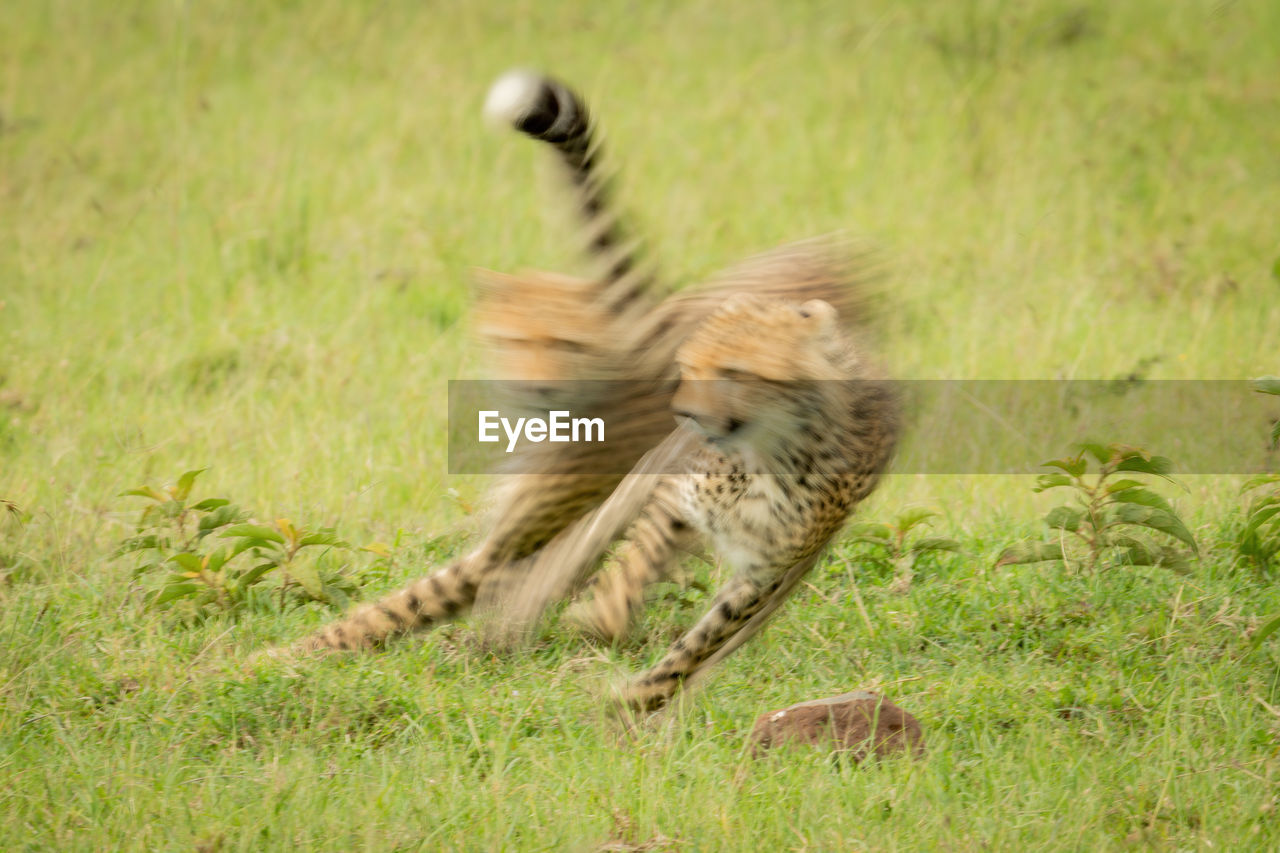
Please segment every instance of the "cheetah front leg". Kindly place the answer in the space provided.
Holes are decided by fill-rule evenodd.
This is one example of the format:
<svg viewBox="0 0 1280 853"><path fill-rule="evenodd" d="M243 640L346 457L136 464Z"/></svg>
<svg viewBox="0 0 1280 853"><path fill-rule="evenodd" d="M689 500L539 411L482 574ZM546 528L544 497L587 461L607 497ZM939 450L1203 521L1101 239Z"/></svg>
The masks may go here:
<svg viewBox="0 0 1280 853"><path fill-rule="evenodd" d="M755 615L765 610L781 583L781 579L762 584L743 574L735 574L716 595L708 612L682 637L676 641L669 652L657 665L638 676L627 685L620 698L621 704L634 711L644 712L657 710L668 702L685 681L707 665L717 653L747 626Z"/></svg>
<svg viewBox="0 0 1280 853"><path fill-rule="evenodd" d="M820 546L781 574L735 574L719 591L709 610L672 648L658 664L629 683L620 696L620 704L632 711L654 711L664 706L681 686L730 654L759 631L774 611L784 603L799 582L808 574L825 549Z"/></svg>

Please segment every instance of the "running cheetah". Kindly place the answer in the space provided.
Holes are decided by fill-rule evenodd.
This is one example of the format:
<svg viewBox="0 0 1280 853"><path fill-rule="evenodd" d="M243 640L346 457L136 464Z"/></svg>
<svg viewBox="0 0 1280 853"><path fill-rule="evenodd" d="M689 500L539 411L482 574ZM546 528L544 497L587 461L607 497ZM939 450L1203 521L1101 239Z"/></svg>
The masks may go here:
<svg viewBox="0 0 1280 853"><path fill-rule="evenodd" d="M697 437L680 452L676 472L657 478L615 564L596 587L590 610L599 633L620 634L641 602L643 587L664 576L681 551L701 542L710 546L733 571L709 609L656 666L629 683L620 700L633 711L652 711L666 704L681 685L748 639L809 571L860 501L871 493L890 460L900 430L897 398L838 324L834 308L818 299L799 305L745 294L732 299L700 326L677 354L682 380L672 402L676 414ZM575 575L599 559L601 541L549 548L540 558L569 564L559 570ZM635 506L625 484L592 518L604 529L615 529Z"/></svg>
<svg viewBox="0 0 1280 853"><path fill-rule="evenodd" d="M295 651L360 649L378 646L389 637L456 616L486 597L517 632L533 622L547 604L572 592L585 576L535 569L536 554L558 536L580 544L583 531L591 532L591 551L607 546L625 527L606 529L587 516L617 487L623 475L602 473L628 467L672 432L670 404L678 379L674 356L680 343L732 293L740 291L795 300L822 298L837 304L847 317L862 312L867 283L876 271L865 253L850 264L832 241L812 241L783 248L751 260L705 284L656 303L654 279L636 255L638 242L629 240L598 173L598 150L582 100L561 83L520 73L499 80L488 110L520 130L551 145L567 178L586 236L585 249L604 266L599 279L585 280L545 273L481 274L477 329L511 376L525 379L533 393L521 403L534 407L573 405L561 396L589 387L595 404L607 406L622 433L613 432L608 449L594 444L545 444L532 446L493 494L492 527L474 552L305 639ZM630 506L632 518L650 494L631 486L613 500L613 507ZM617 380L603 383L564 383L564 378Z"/></svg>

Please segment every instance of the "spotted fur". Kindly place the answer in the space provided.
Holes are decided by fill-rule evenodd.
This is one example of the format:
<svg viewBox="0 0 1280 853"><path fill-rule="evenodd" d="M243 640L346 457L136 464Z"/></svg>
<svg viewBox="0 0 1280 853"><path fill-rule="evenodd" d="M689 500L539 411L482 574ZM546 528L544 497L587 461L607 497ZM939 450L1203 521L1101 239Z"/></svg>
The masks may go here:
<svg viewBox="0 0 1280 853"><path fill-rule="evenodd" d="M681 686L749 638L811 568L858 503L873 491L895 448L899 419L895 398L840 329L831 305L817 300L799 305L748 296L735 298L705 322L679 351L682 382L672 402L677 414L700 438L683 456L681 471L659 478L615 565L607 572L585 613L600 633L613 636L623 631L641 602L644 586L665 576L681 550L701 542L714 550L733 571L706 613L657 665L628 684L621 701L637 712L664 706ZM570 552L555 555L576 563L596 555ZM608 502L599 513L607 518L611 511Z"/></svg>

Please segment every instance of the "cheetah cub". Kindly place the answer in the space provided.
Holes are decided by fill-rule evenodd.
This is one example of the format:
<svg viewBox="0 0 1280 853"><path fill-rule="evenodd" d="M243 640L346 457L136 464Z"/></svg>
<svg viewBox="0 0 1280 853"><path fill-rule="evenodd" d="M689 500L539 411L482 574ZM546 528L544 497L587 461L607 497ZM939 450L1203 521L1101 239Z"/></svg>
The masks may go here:
<svg viewBox="0 0 1280 853"><path fill-rule="evenodd" d="M643 587L664 577L682 551L700 544L710 546L733 571L707 611L655 667L631 681L621 701L635 711L655 710L668 702L682 684L750 638L815 563L859 502L871 493L890 460L899 430L898 404L888 384L877 377L838 322L834 308L819 299L796 304L750 295L734 296L695 331L677 353L682 379L672 403L678 419L699 437L670 473L659 476L648 501L631 527L616 564L595 584L593 597L580 608L605 636L622 631L642 601ZM568 555L568 559L590 560L598 555ZM607 501L599 516L609 518Z"/></svg>

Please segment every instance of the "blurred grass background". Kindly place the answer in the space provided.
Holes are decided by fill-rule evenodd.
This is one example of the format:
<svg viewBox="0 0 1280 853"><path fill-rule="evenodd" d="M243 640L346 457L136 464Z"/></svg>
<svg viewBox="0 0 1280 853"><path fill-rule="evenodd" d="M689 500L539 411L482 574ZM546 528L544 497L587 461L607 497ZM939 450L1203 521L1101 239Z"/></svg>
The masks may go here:
<svg viewBox="0 0 1280 853"><path fill-rule="evenodd" d="M338 2L10 0L0 11L0 493L30 515L0 530L11 651L8 727L36 716L31 697L83 694L72 660L115 650L102 667L140 667L171 687L181 682L181 659L151 663L170 642L194 654L223 629L174 640L162 618L136 610L125 565L107 559L135 513L123 489L209 465L201 486L269 516L336 525L351 539L424 542L456 525L488 481L445 476L445 381L484 374L466 336L469 267L575 269L568 236L534 144L485 129L478 111L489 83L512 64L547 69L580 87L600 116L622 193L670 280L684 284L782 241L840 230L869 236L893 263L893 308L882 342L891 372L903 378L1241 378L1276 372L1280 321L1280 5L1264 0L1101 3L1082 0L919 2ZM1079 826L1107 812L1130 782L1140 818L1087 837L1113 840L1157 821L1172 782L1133 780L1091 752L1079 786L1002 821L1000 793L1025 782L1018 757L979 736L922 771L894 770L889 787L942 785L955 764L991 758L997 780L939 794L939 814L962 825L970 807L988 842L1072 846L1043 816L1070 799ZM934 503L983 547L1031 528L1041 503L1019 478L892 477L867 512L887 515L906 503ZM592 736L525 757L545 771L560 748L587 764L551 774L566 786L635 784L629 813L649 835L670 789L710 816L698 783L675 784L643 756L605 763ZM33 778L20 757L59 753L52 772L111 778L113 760L138 770L173 741L131 718L110 731L138 745L126 760L66 735L17 733L6 773ZM97 820L90 782L76 792L84 822L60 822L23 798L6 831L93 848L114 835L80 835ZM526 816L532 835L503 836L501 820L466 843L461 829L487 815L462 810L435 839L499 850L553 837L554 815ZM1210 532L1235 510L1234 483L1196 477L1179 505ZM865 846L968 845L917 802L909 831L897 825ZM112 827L160 810L192 836L249 850L251 831L201 829L140 792ZM819 814L811 834L774 814L758 832L781 845L849 838ZM756 667L783 648L798 653L809 631L797 605L761 644ZM1169 780L1194 771L1178 751L1201 738L1172 715L1164 732ZM720 812L725 834L696 835L694 848L731 848L756 804ZM358 786L343 809L366 816L365 837L389 849L369 788ZM932 699L935 712L991 687L986 676L962 676ZM654 760L669 770L704 748L693 734ZM584 647L570 645L511 678L571 665ZM330 760L335 741L304 745L287 760L316 766ZM413 770L380 764L375 788L415 785ZM708 713L737 727L768 696ZM505 677L477 658L457 665L462 681ZM591 832L626 833L603 805L591 812ZM855 808L837 788L876 784L832 776L823 795ZM1254 823L1226 815L1213 827L1247 839ZM1167 836L1192 841L1214 820L1205 814ZM820 690L842 681L798 666L798 681ZM286 637L304 630L296 619L246 631ZM245 826L270 826L263 801L251 795ZM346 694L339 675L314 698L317 709ZM175 693L163 717L210 700ZM511 801L495 787L480 796L490 812ZM1221 761L1261 755L1206 746ZM1033 746L1057 743L1051 730L1034 729ZM1270 793L1238 794L1254 812ZM951 580L971 595L967 563ZM311 800L318 826L338 819ZM688 772L715 786L715 765ZM724 683L750 678L730 662ZM1209 693L1245 677L1233 669ZM1056 769L1043 754L1028 766Z"/></svg>
<svg viewBox="0 0 1280 853"><path fill-rule="evenodd" d="M672 280L689 281L786 240L842 229L872 237L894 262L895 323L886 340L892 372L906 378L1115 378L1141 366L1150 378L1241 378L1275 371L1280 129L1275 57L1265 47L1280 15L1270 3L595 4L13 3L3 15L0 270L4 285L5 492L12 500L42 508L69 500L92 514L127 483L212 463L223 487L302 514L384 515L398 506L430 516L440 502L444 379L478 375L463 337L470 266L573 268L565 230L531 144L484 129L477 112L489 81L512 63L550 69L584 89L602 117L623 192Z"/></svg>

